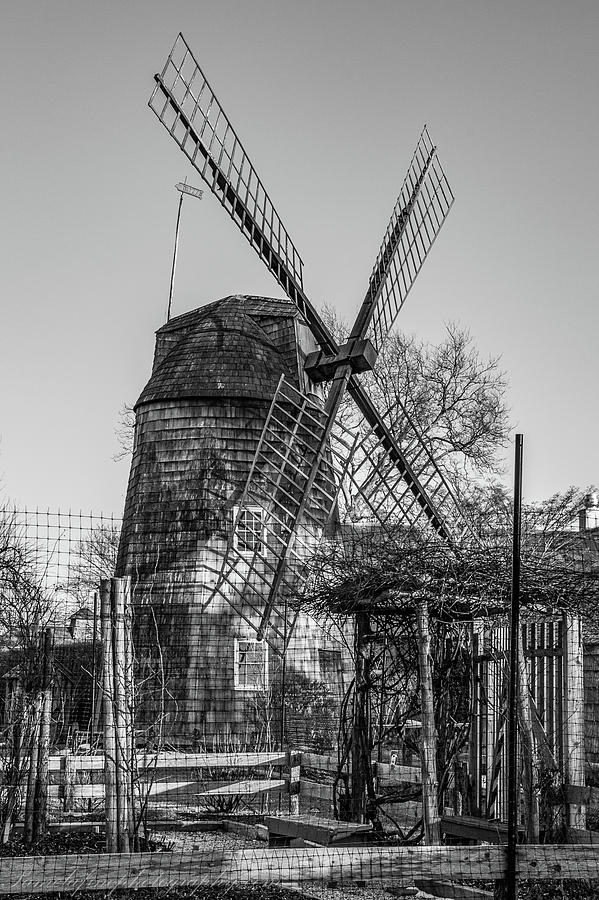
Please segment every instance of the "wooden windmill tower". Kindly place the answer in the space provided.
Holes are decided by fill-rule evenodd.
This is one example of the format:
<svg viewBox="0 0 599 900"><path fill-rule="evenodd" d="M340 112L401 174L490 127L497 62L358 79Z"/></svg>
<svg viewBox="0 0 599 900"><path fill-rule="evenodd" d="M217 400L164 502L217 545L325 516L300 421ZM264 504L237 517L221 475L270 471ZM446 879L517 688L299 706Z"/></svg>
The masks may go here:
<svg viewBox="0 0 599 900"><path fill-rule="evenodd" d="M118 569L138 577L138 596L153 613L146 623L147 643L161 628L153 601L158 597L171 640L178 627L201 643L200 620L229 611L255 641L268 646L273 656L284 657L301 634L304 641L310 624L290 612L288 601L305 572L306 563L336 510L341 481L350 477L369 516L383 528L400 521L410 528L425 528L451 546L467 526L457 500L407 414L416 450L408 459L362 385L358 375L371 368L453 203L453 196L426 128L422 132L396 203L349 339L340 347L303 290L302 260L235 132L185 40L179 34L148 103L286 293L289 301L264 301L257 298L231 298L174 320L159 331L152 378L137 404L138 426ZM248 385L238 384L235 404L230 402L234 391L221 385L232 376L232 328L240 326L239 309L247 321L238 335L237 349L262 354L261 361L249 366ZM171 433L181 469L187 464L194 473L186 495L180 470L176 488L165 498L164 481L170 471L167 452L155 450L159 419L163 434ZM189 645L178 657L177 685L182 689L193 682ZM181 449L182 421L190 421L188 401L196 404L190 428L201 434ZM227 423L218 439L204 437L208 418ZM345 427L337 415L344 399L352 403L352 428ZM198 503L197 453L204 459L202 495ZM206 402L227 393L227 404ZM256 387L254 375L261 365L264 376ZM358 457L361 465L349 469L349 461Z"/></svg>

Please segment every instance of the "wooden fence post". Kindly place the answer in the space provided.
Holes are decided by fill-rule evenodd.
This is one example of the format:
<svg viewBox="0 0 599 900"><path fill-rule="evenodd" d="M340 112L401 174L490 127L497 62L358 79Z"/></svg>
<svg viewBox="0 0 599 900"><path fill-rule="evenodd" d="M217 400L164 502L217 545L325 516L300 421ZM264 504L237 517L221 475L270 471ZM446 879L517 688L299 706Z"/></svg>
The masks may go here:
<svg viewBox="0 0 599 900"><path fill-rule="evenodd" d="M62 786L63 812L69 812L73 810L74 794L75 770L74 755L68 746L64 752L61 762Z"/></svg>
<svg viewBox="0 0 599 900"><path fill-rule="evenodd" d="M301 753L289 751L288 755L289 777L289 809L290 815L299 815L301 768Z"/></svg>
<svg viewBox="0 0 599 900"><path fill-rule="evenodd" d="M125 654L125 624L123 583L121 579L113 578L111 584L112 624L114 680L114 717L116 760L116 780L118 849L122 852L129 852L129 797L128 784L130 777L129 754L128 750L130 741L127 725L126 695L125 686L127 668Z"/></svg>
<svg viewBox="0 0 599 900"><path fill-rule="evenodd" d="M47 627L40 635L41 675L39 691L32 705L30 751L24 822L24 836L25 844L30 846L38 841L45 831L46 823L48 780L48 760L51 719L53 678L53 630Z"/></svg>
<svg viewBox="0 0 599 900"><path fill-rule="evenodd" d="M566 808L566 824L569 828L582 829L586 828L586 807L582 797L583 791L572 790L572 788L584 788L585 782L584 729L584 682L582 628L580 618L564 612L562 619L564 701L563 722L563 754L565 770Z"/></svg>
<svg viewBox="0 0 599 900"><path fill-rule="evenodd" d="M354 822L363 822L366 808L366 781L370 764L370 725L369 692L365 677L366 661L366 644L364 639L370 629L369 613L359 612L355 615L354 638L355 672L351 761L351 817Z"/></svg>
<svg viewBox="0 0 599 900"><path fill-rule="evenodd" d="M46 826L48 783L48 762L50 739L53 683L53 653L54 637L52 628L48 627L44 630L43 657L42 693L40 728L39 733L39 746L37 762L37 775L34 799L34 813L33 843L39 841L45 832Z"/></svg>
<svg viewBox="0 0 599 900"><path fill-rule="evenodd" d="M34 699L30 713L31 719L31 726L29 740L29 766L27 776L27 781L24 820L24 841L26 846L31 846L33 841L35 806L35 793L38 765L40 723L41 717L42 695L38 694Z"/></svg>
<svg viewBox="0 0 599 900"><path fill-rule="evenodd" d="M114 670L112 646L111 599L111 579L102 579L100 590L101 605L100 610L102 661L102 696L105 781L106 852L114 852L118 850L118 839L116 781L116 746L114 724Z"/></svg>
<svg viewBox="0 0 599 900"><path fill-rule="evenodd" d="M428 610L426 600L422 599L416 606L416 616L420 678L422 730L421 743L421 759L424 835L425 844L440 844L440 818L438 810L438 785L436 765L436 734L434 717L433 693L430 660L430 635Z"/></svg>
<svg viewBox="0 0 599 900"><path fill-rule="evenodd" d="M128 776L127 781L128 803L128 833L131 852L139 849L136 831L134 803L135 793L135 781L137 775L135 737L135 695L134 672L133 619L133 613L131 589L131 579L128 575L121 579L123 586L124 644L125 660L125 708L127 739L127 756Z"/></svg>
<svg viewBox="0 0 599 900"><path fill-rule="evenodd" d="M531 700L529 679L524 652L522 632L520 630L520 637L518 651L519 676L518 683L518 703L521 726L519 731L521 749L522 785L524 793L525 809L526 839L527 843L538 843L540 826L539 817L539 802L538 791L535 786L538 775L538 748L536 743L533 739L533 716L531 706Z"/></svg>

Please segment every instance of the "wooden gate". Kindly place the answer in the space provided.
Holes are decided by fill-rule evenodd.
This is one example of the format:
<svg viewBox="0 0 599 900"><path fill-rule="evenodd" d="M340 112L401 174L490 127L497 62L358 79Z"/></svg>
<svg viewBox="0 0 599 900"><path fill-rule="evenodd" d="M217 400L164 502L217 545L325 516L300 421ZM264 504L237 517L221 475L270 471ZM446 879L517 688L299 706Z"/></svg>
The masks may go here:
<svg viewBox="0 0 599 900"><path fill-rule="evenodd" d="M522 625L521 634L524 665L521 669L521 696L526 706L521 716L521 758L528 746L540 770L554 771L559 785L584 786L583 683L582 639L580 620L565 614L560 617L530 621ZM474 815L505 822L507 818L507 772L506 743L507 671L509 627L507 622L480 620L474 626L473 714L469 760L469 812ZM568 823L574 827L584 827L584 809L580 806L581 792L570 790L562 794L568 810Z"/></svg>

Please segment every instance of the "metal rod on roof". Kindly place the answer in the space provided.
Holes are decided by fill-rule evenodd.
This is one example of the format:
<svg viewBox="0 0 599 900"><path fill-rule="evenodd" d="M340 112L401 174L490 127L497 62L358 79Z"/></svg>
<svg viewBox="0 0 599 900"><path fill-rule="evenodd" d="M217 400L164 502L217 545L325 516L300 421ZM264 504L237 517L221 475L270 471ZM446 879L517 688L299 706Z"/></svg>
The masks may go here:
<svg viewBox="0 0 599 900"><path fill-rule="evenodd" d="M174 288L175 275L177 258L181 212L184 194L181 192L178 205L178 209L176 223L174 248L170 284L166 322L170 321Z"/></svg>
<svg viewBox="0 0 599 900"><path fill-rule="evenodd" d="M176 223L174 249L170 283L168 304L166 322L170 321L172 305L178 248L181 213L183 200L185 194L196 197L198 199L202 199L203 194L203 190L195 188L187 184L187 177L185 181L177 183L175 187L180 193Z"/></svg>

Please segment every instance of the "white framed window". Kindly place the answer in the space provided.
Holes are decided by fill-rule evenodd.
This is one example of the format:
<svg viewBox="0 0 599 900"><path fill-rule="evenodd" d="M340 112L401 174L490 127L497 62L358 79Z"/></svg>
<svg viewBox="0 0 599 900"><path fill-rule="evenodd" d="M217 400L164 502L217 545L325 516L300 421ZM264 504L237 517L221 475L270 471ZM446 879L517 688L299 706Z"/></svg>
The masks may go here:
<svg viewBox="0 0 599 900"><path fill-rule="evenodd" d="M264 510L257 506L249 506L239 510L239 506L233 508L233 516L236 523L234 538L234 548L243 553L252 553L264 554L266 545L265 524Z"/></svg>
<svg viewBox="0 0 599 900"><path fill-rule="evenodd" d="M239 690L257 691L266 690L268 686L268 646L266 642L254 639L234 638L234 687Z"/></svg>

